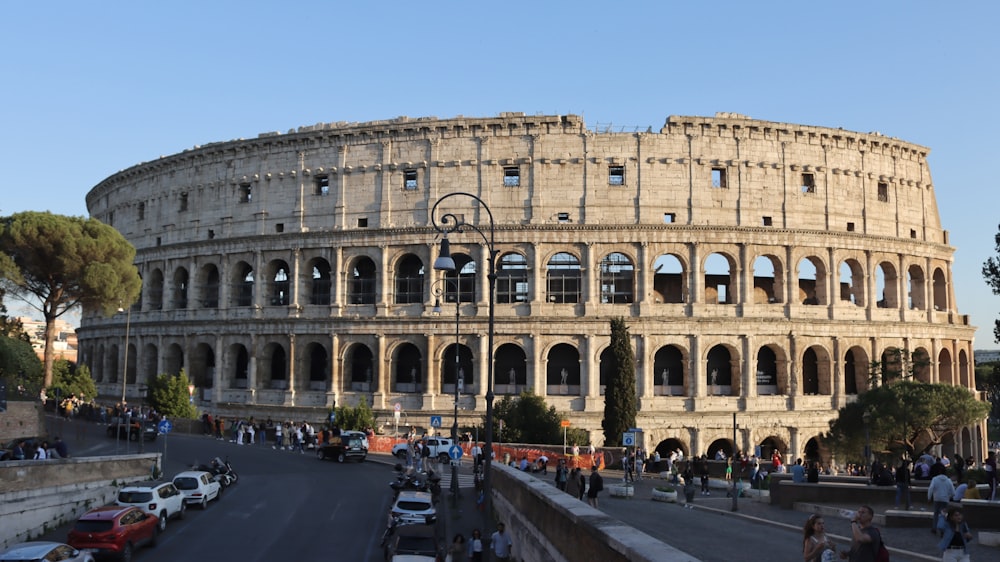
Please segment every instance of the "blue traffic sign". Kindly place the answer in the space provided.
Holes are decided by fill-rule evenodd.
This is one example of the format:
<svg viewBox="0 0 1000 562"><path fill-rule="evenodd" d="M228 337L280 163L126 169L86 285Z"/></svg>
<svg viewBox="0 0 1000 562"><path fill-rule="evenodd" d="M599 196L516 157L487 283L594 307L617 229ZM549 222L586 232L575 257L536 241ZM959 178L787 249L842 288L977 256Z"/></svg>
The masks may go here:
<svg viewBox="0 0 1000 562"><path fill-rule="evenodd" d="M172 423L168 420L163 420L157 425L159 433L163 434L167 434L171 432L172 428Z"/></svg>
<svg viewBox="0 0 1000 562"><path fill-rule="evenodd" d="M623 442L623 446L630 447L635 445L635 437L634 433L630 432L624 432L622 442Z"/></svg>
<svg viewBox="0 0 1000 562"><path fill-rule="evenodd" d="M430 419L430 426L434 428L441 428L442 426L442 417L440 416L431 416Z"/></svg>
<svg viewBox="0 0 1000 562"><path fill-rule="evenodd" d="M448 453L450 459L455 460L459 460L463 456L464 452L460 446L456 445L453 445L449 448Z"/></svg>

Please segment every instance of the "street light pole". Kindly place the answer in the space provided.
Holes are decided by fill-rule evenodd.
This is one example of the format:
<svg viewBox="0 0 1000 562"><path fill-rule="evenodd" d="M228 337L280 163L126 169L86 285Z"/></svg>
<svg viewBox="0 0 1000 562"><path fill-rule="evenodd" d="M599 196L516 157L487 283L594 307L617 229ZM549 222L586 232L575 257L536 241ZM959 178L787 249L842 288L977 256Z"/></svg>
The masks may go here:
<svg viewBox="0 0 1000 562"><path fill-rule="evenodd" d="M131 305L127 309L119 308L117 312L126 312L126 326L124 346L124 363L122 371L122 386L121 409L117 422L118 422L116 434L116 454L118 453L121 436L121 423L125 416L125 408L128 362L129 348ZM126 447L127 445L127 436L126 438Z"/></svg>
<svg viewBox="0 0 1000 562"><path fill-rule="evenodd" d="M460 368L459 344L460 340L460 286L457 282L454 286L455 294L455 332L454 355L454 373L455 377L454 388L454 407L453 422L451 434L452 444L456 445L458 441L458 407L462 382ZM459 497L458 476L457 472L458 468L456 463L453 459L451 468L452 474L450 489L453 501L456 502ZM445 293L442 287L436 286L432 290L436 298L433 311L436 315L441 313L440 296ZM438 285L442 283L451 285L451 281L445 277L434 284Z"/></svg>
<svg viewBox="0 0 1000 562"><path fill-rule="evenodd" d="M431 218L434 228L444 235L441 244L439 256L435 261L434 268L438 270L455 271L455 264L450 254L450 249L447 236L451 233L462 233L467 227L479 234L487 246L489 262L488 267L488 348L486 390L486 406L483 491L484 495L484 512L488 518L492 516L492 486L491 469L493 453L494 349L495 317L495 290L497 277L495 270L496 253L495 238L495 223L491 210L482 199L473 194L465 192L454 192L441 197L432 207ZM489 219L489 237L483 230L451 212L442 212L439 225L437 214L438 207L448 199L457 196L468 198L485 210Z"/></svg>

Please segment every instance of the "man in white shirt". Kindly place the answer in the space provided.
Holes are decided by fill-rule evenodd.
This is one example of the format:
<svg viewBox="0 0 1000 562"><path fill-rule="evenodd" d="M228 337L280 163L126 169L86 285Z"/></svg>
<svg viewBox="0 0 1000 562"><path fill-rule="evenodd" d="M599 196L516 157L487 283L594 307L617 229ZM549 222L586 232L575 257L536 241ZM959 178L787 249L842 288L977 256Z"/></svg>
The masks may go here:
<svg viewBox="0 0 1000 562"><path fill-rule="evenodd" d="M511 554L512 541L509 534L505 533L505 527L504 523L497 523L497 531L492 534L491 539L491 548L498 562L506 562L510 560Z"/></svg>

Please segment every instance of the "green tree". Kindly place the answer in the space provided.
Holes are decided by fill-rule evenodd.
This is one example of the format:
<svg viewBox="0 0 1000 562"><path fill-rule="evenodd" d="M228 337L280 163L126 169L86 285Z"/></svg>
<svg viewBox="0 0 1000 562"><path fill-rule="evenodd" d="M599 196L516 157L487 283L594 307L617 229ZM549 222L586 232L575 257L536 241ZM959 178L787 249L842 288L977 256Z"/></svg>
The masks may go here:
<svg viewBox="0 0 1000 562"><path fill-rule="evenodd" d="M869 372L869 380L870 388L887 384L899 380L907 380L914 379L917 372L927 368L930 364L929 357L924 353L911 353L907 348L889 347L883 354L883 359L871 362Z"/></svg>
<svg viewBox="0 0 1000 562"><path fill-rule="evenodd" d="M0 336L0 377L8 388L8 399L34 400L38 398L42 387L42 364L35 353L30 343L18 338Z"/></svg>
<svg viewBox="0 0 1000 562"><path fill-rule="evenodd" d="M190 382L183 368L177 375L159 374L150 382L148 392L149 402L152 407L169 418L178 419L196 419L198 415L197 407L190 403L189 386Z"/></svg>
<svg viewBox="0 0 1000 562"><path fill-rule="evenodd" d="M983 277L987 284L991 289L994 295L1000 295L1000 227L998 227L998 232L994 238L997 255L989 258L985 261L982 270ZM996 342L1000 343L1000 319L996 319L994 325L994 337Z"/></svg>
<svg viewBox="0 0 1000 562"><path fill-rule="evenodd" d="M991 411L990 416L995 419L1000 418L1000 362L993 362L975 365L975 380L977 390L985 392L987 402L991 403Z"/></svg>
<svg viewBox="0 0 1000 562"><path fill-rule="evenodd" d="M82 400L89 400L97 397L97 392L95 383L87 366L77 366L66 359L59 359L54 362L53 369L53 385L47 389L47 395L54 398L58 396L64 398L74 395Z"/></svg>
<svg viewBox="0 0 1000 562"><path fill-rule="evenodd" d="M611 344L615 365L606 383L604 416L602 426L604 434L605 446L619 445L622 434L627 430L635 426L637 411L635 360L627 325L624 319L619 317L611 320Z"/></svg>
<svg viewBox="0 0 1000 562"><path fill-rule="evenodd" d="M908 380L901 380L874 388L859 396L858 400L840 409L837 418L830 422L830 430L825 437L825 441L839 457L851 459L861 457L867 434L874 451L888 451L894 454L905 454L912 459L941 443L945 436L953 435L963 428L979 423L987 416L990 406L963 387L945 384L934 384Z"/></svg>
<svg viewBox="0 0 1000 562"><path fill-rule="evenodd" d="M562 444L561 415L557 413L554 406L547 406L544 399L526 390L518 397L504 396L494 407L494 434L496 441L542 444ZM501 436L498 423L503 420L503 431Z"/></svg>
<svg viewBox="0 0 1000 562"><path fill-rule="evenodd" d="M95 219L62 216L46 212L22 212L4 218L0 227L0 252L8 257L0 267L0 279L9 296L19 299L40 311L45 322L44 385L52 386L53 344L56 335L55 320L77 306L111 315L121 306L130 306L139 296L141 282L134 264L135 248L113 228Z"/></svg>
<svg viewBox="0 0 1000 562"><path fill-rule="evenodd" d="M332 411L336 411L335 422L341 429L362 431L366 429L375 427L375 419L374 414L366 399L362 399L356 407L344 406L337 407Z"/></svg>

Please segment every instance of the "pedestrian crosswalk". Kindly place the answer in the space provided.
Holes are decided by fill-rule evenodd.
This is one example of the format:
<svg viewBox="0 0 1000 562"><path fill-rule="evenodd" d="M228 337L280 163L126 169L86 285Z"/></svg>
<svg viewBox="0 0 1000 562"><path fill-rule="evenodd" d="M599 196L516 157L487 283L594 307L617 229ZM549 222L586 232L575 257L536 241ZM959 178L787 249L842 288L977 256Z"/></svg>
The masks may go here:
<svg viewBox="0 0 1000 562"><path fill-rule="evenodd" d="M475 486L474 475L470 474L463 474L460 472L457 479L459 488L474 488ZM452 476L450 470L444 470L441 476L440 486L442 490L449 490L451 486Z"/></svg>

